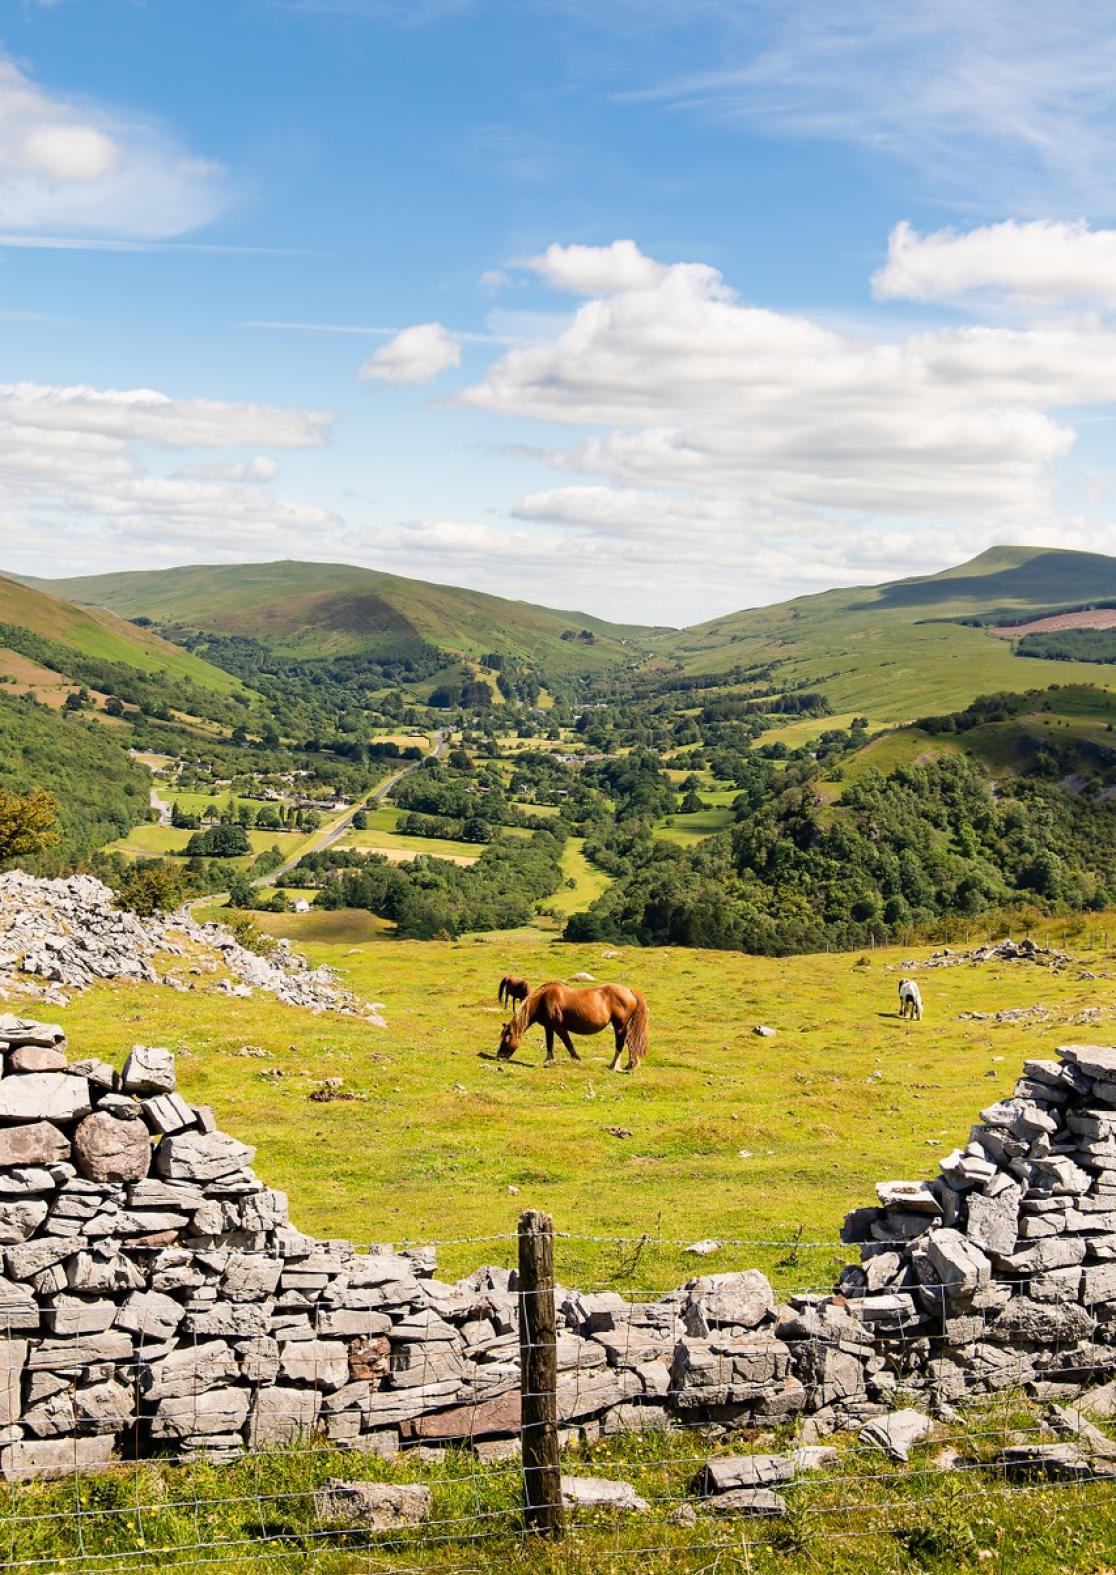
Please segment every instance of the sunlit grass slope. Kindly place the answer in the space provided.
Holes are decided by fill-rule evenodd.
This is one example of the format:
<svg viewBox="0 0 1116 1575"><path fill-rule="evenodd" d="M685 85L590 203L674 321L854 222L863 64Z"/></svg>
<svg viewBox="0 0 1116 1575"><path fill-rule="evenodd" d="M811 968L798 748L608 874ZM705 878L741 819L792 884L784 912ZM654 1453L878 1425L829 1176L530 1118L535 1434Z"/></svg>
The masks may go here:
<svg viewBox="0 0 1116 1575"><path fill-rule="evenodd" d="M837 712L861 711L881 720L903 720L960 709L979 694L1002 689L1020 690L1052 684L1091 682L1116 690L1116 669L1091 664L1048 661L1015 656L1010 643L977 628L941 620L1021 612L1116 596L1116 558L1049 549L1004 547L992 549L967 563L938 575L876 586L833 590L773 606L734 613L660 639L657 647L692 671L711 671L773 661L779 685L801 681L823 690Z"/></svg>
<svg viewBox="0 0 1116 1575"><path fill-rule="evenodd" d="M1116 960L1101 936L1116 945L1116 915L1093 917L1073 949L1097 978L1021 964L939 970L922 976L928 1015L921 1024L902 1023L894 1014L900 950L774 959L685 950L628 950L607 958L600 946L565 946L530 931L447 943L382 940L368 915L331 913L270 921L304 946L313 962L335 964L365 998L384 1002L388 1029L282 1006L265 994L247 1000L140 985L101 985L63 1009L74 1052L120 1061L135 1040L167 1044L180 1052L180 1077L188 1098L213 1103L225 1128L259 1145L259 1173L292 1195L295 1218L306 1230L364 1240L450 1240L504 1234L527 1205L551 1208L562 1229L584 1236L787 1240L801 1225L805 1241L833 1242L845 1210L872 1199L877 1178L934 1175L938 1157L964 1138L979 1109L1008 1092L1023 1060L1072 1039L1116 1039ZM502 1019L495 988L506 971L536 982L583 971L644 989L651 1007L651 1054L635 1076L608 1073L609 1039L583 1040L579 1065L564 1057L546 1071L540 1034L533 1031L510 1066L492 1061ZM725 1250L702 1263L713 1270L754 1260L784 1281L829 1280L838 1249L789 1251L761 1246ZM630 1248L570 1243L564 1249L564 1272L597 1281L625 1276ZM641 1272L663 1287L695 1271L680 1246L649 1246L642 1253ZM509 1261L507 1242L446 1248L443 1265L452 1272L483 1261ZM1008 1007L1042 1007L1050 1016L1001 1024L961 1017ZM359 1099L318 1105L306 1097L326 1077L339 1077ZM239 1056L246 1043L267 1049L268 1060ZM1100 1018L1079 1026L1074 1020L1088 1007ZM757 1023L776 1028L774 1039L753 1034Z"/></svg>

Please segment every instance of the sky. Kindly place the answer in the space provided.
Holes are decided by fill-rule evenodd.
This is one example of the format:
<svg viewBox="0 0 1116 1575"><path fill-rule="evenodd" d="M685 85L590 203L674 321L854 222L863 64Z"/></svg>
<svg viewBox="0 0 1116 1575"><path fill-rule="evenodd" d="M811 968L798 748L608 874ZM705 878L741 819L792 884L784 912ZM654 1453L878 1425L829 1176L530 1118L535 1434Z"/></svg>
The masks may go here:
<svg viewBox="0 0 1116 1575"><path fill-rule="evenodd" d="M803 593L936 571L1002 542L1116 551L1116 17L1106 0L948 0L907 8L888 0L66 0L6 0L0 37L0 570L50 577L191 563L327 558L631 621L682 624Z"/></svg>

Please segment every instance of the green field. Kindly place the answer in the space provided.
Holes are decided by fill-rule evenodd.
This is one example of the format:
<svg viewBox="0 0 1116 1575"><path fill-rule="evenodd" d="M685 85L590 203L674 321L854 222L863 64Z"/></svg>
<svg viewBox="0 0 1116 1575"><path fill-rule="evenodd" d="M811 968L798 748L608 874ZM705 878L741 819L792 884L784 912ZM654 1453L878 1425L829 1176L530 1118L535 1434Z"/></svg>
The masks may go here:
<svg viewBox="0 0 1116 1575"><path fill-rule="evenodd" d="M676 812L669 817L669 824L664 821L656 825L653 834L656 838L675 843L681 846L690 846L732 825L733 817L730 798L728 802L687 814ZM700 793L701 798L706 799L706 794Z"/></svg>
<svg viewBox="0 0 1116 1575"><path fill-rule="evenodd" d="M257 1144L260 1175L291 1193L296 1221L307 1231L365 1241L504 1237L524 1206L551 1208L562 1229L580 1236L656 1239L640 1256L640 1280L660 1290L695 1272L682 1247L701 1238L789 1241L800 1227L815 1250L766 1246L726 1247L702 1267L766 1266L784 1289L828 1282L840 1257L836 1231L846 1209L871 1200L877 1178L931 1175L938 1156L963 1140L979 1108L1009 1092L1023 1059L1073 1039L1114 1037L1116 915L1097 916L1072 947L1098 979L1021 964L943 970L925 975L926 1020L902 1024L894 1014L900 950L873 952L864 965L848 954L765 960L729 953L629 949L608 959L600 946L567 946L530 931L429 943L390 940L367 914L313 913L261 921L303 944L312 960L338 966L364 998L385 1002L386 1030L282 1006L263 994L246 1001L199 990L189 997L146 985L99 985L63 1010L74 1051L119 1061L137 1038L181 1049L180 1079L187 1097L214 1105L225 1128ZM495 987L505 971L536 981L582 971L645 988L652 1013L650 1056L635 1076L608 1073L606 1039L582 1041L583 1062L543 1067L541 1036L533 1032L509 1066L492 1061L501 1019ZM560 1270L568 1282L619 1284L627 1277L631 1246L571 1241L561 1245ZM512 1245L505 1241L445 1248L442 1267L451 1276L481 1261L509 1262ZM992 1011L1011 1006L1044 1007L1049 1019L1001 1024L960 1019L962 1011ZM366 1100L309 1106L305 1098L320 1080L335 1075ZM272 1083L236 1052L245 1044L263 1045L285 1077ZM1097 1022L1074 1024L1085 1007L1101 1009ZM778 1030L773 1041L751 1033L761 1022Z"/></svg>
<svg viewBox="0 0 1116 1575"><path fill-rule="evenodd" d="M552 897L545 899L543 906L554 909L566 916L585 909L611 885L611 878L589 862L584 853L584 839L570 837L563 848L561 867L564 878L575 882L572 887L564 886Z"/></svg>
<svg viewBox="0 0 1116 1575"><path fill-rule="evenodd" d="M484 844L467 842L457 839L414 836L398 832L395 828L403 811L382 805L368 811L368 828L362 831L350 830L338 841L337 847L397 854L401 852L474 861L483 850Z"/></svg>
<svg viewBox="0 0 1116 1575"><path fill-rule="evenodd" d="M187 830L150 824L144 824L134 828L124 837L107 845L106 851L123 853L127 857L140 858L165 857L183 850L193 833ZM252 851L251 855L234 858L227 861L231 868L244 868L261 853L276 846L286 859L303 849L312 839L312 834L249 830L248 838Z"/></svg>

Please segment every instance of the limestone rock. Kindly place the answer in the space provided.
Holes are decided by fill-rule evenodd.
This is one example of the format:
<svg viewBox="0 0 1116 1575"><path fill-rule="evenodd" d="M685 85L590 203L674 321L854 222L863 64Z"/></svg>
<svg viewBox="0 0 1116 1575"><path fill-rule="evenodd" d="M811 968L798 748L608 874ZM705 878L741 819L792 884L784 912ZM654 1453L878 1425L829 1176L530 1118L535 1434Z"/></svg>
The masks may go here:
<svg viewBox="0 0 1116 1575"><path fill-rule="evenodd" d="M197 1133L188 1132L165 1137L156 1150L155 1164L159 1175L169 1179L208 1183L232 1175L250 1165L255 1153L254 1149L223 1133Z"/></svg>
<svg viewBox="0 0 1116 1575"><path fill-rule="evenodd" d="M926 1437L933 1429L933 1422L921 1412L911 1409L904 1409L870 1421L858 1431L861 1442L880 1450L897 1463L908 1461L911 1447Z"/></svg>
<svg viewBox="0 0 1116 1575"><path fill-rule="evenodd" d="M253 1400L250 1419L249 1442L252 1448L269 1448L293 1443L313 1433L320 1412L321 1398L316 1390L275 1386L258 1390Z"/></svg>
<svg viewBox="0 0 1116 1575"><path fill-rule="evenodd" d="M0 1166L43 1166L67 1160L70 1156L70 1143L63 1133L49 1121L31 1121L24 1124L0 1129Z"/></svg>
<svg viewBox="0 0 1116 1575"><path fill-rule="evenodd" d="M64 1052L55 1047L43 1047L31 1045L24 1045L12 1051L7 1058L5 1065L5 1073L27 1074L27 1073L60 1071L66 1067L66 1058Z"/></svg>
<svg viewBox="0 0 1116 1575"><path fill-rule="evenodd" d="M53 1122L67 1122L88 1114L92 1107L90 1085L86 1079L61 1072L37 1072L0 1079L0 1121Z"/></svg>
<svg viewBox="0 0 1116 1575"><path fill-rule="evenodd" d="M149 1047L137 1044L126 1059L121 1076L121 1086L124 1092L142 1096L172 1093L176 1086L174 1058L169 1050L159 1047Z"/></svg>
<svg viewBox="0 0 1116 1575"><path fill-rule="evenodd" d="M421 1524L429 1518L433 1506L430 1488L417 1484L395 1484L358 1481L353 1482L331 1477L315 1492L314 1501L318 1521L325 1525L359 1526L370 1530L387 1531Z"/></svg>
<svg viewBox="0 0 1116 1575"><path fill-rule="evenodd" d="M120 1119L104 1110L98 1110L83 1119L75 1132L73 1142L74 1159L80 1174L88 1179L103 1182L121 1182L138 1181L146 1177L151 1161L151 1142L145 1126L140 1122Z"/></svg>
<svg viewBox="0 0 1116 1575"><path fill-rule="evenodd" d="M589 1509L610 1509L642 1513L648 1511L650 1507L647 1501L639 1495L631 1484L620 1479L563 1475L561 1479L561 1493L563 1502L567 1507Z"/></svg>

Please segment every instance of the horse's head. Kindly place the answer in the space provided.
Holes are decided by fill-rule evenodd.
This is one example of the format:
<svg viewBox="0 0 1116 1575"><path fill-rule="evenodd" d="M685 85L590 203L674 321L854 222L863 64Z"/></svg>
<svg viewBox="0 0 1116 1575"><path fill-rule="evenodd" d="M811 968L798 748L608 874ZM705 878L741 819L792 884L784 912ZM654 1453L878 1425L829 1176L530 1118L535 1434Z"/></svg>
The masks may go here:
<svg viewBox="0 0 1116 1575"><path fill-rule="evenodd" d="M503 1025L497 1052L497 1059L502 1060L510 1059L518 1048L520 1043L521 1035L514 1018Z"/></svg>

